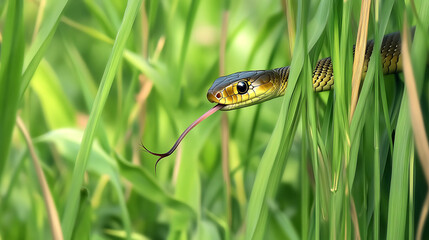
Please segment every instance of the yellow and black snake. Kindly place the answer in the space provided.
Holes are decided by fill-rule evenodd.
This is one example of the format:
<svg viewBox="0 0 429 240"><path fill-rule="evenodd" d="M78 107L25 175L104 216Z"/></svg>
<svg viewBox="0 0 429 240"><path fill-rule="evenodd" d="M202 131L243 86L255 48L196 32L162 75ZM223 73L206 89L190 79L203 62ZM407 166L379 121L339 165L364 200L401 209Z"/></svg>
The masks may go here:
<svg viewBox="0 0 429 240"><path fill-rule="evenodd" d="M206 118L219 110L231 110L245 107L253 105L284 95L287 87L290 67L277 68L272 70L244 71L217 78L207 93L207 97L210 102L218 103L194 122L183 132L170 150L164 153L154 153L142 145L145 150L150 153L159 157L155 165L155 171L158 163L161 159L172 154L189 131ZM383 70L384 74L389 74L398 72L402 70L401 47L401 40L399 32L384 36L381 47L381 55L383 63ZM318 61L316 67L313 72L313 89L318 92L332 89L334 85L333 65L330 58L326 58ZM374 41L372 40L367 43L363 71L363 78L365 76L373 50Z"/></svg>
<svg viewBox="0 0 429 240"><path fill-rule="evenodd" d="M290 67L286 67L278 68L271 70L243 71L220 77L216 80L208 91L207 96L209 101L223 105L222 110L231 110L249 106L256 104L284 95L287 87ZM384 36L381 47L381 56L383 63L383 70L384 74L390 74L398 72L402 70L401 48L401 40L400 33L396 32ZM313 72L313 89L318 92L332 89L334 86L333 66L330 57L319 60ZM372 53L374 44L373 40L367 42L363 72L363 77L365 76Z"/></svg>

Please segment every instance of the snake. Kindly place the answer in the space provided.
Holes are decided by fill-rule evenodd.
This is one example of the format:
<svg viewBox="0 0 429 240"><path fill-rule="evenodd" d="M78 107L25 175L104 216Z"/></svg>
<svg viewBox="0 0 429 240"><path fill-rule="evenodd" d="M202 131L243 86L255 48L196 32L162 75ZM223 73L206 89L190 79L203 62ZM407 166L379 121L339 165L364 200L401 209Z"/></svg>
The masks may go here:
<svg viewBox="0 0 429 240"><path fill-rule="evenodd" d="M170 150L164 153L156 153L147 149L142 143L141 145L146 152L159 157L155 164L155 174L156 172L156 167L160 160L170 155L176 150L180 143L189 132L193 128L205 119L214 113L219 110L225 111L237 109L250 106L261 103L285 94L287 88L290 71L290 66L267 70L259 70L238 72L217 78L207 92L207 99L213 103L217 103L214 107L202 115L187 128L180 136ZM384 74L392 74L402 71L401 44L401 37L399 32L395 32L384 36L382 42L381 49L382 69ZM313 85L314 91L319 92L330 90L334 88L334 77L332 59L329 57L318 61L312 75ZM374 40L367 41L362 76L363 79L366 74L368 65L372 55L374 46ZM353 48L353 57L355 53L355 45ZM411 36L415 33L413 28Z"/></svg>
<svg viewBox="0 0 429 240"><path fill-rule="evenodd" d="M223 106L220 110L225 111L237 109L261 103L274 98L284 95L287 88L290 70L289 66L267 70L245 71L235 73L217 78L207 92L207 98L210 102L219 104ZM382 42L381 48L382 70L385 75L396 73L402 71L401 44L401 37L399 32L395 32L384 36ZM317 92L327 91L334 88L334 79L333 66L330 56L318 61L313 71L312 77L313 83L313 90ZM374 45L374 40L367 41L364 62L362 78L365 76L372 54ZM353 48L353 57L355 53L355 45Z"/></svg>

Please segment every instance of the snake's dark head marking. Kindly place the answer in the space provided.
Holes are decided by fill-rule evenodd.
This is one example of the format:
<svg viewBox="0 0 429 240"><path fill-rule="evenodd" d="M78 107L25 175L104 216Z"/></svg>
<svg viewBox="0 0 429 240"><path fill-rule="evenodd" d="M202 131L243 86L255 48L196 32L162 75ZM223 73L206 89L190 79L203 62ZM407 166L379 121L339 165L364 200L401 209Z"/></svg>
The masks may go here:
<svg viewBox="0 0 429 240"><path fill-rule="evenodd" d="M216 80L208 91L207 97L210 102L216 103L224 105L223 110L232 110L256 104L278 96L279 96L281 76L276 70L261 70L259 71L251 71L239 72L220 77Z"/></svg>

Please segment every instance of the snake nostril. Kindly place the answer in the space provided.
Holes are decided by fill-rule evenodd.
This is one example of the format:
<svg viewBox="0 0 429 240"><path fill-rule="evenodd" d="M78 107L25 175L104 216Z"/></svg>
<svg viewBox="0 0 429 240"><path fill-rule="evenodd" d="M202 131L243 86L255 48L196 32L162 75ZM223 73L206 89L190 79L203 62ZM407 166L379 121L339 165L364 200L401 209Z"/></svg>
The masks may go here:
<svg viewBox="0 0 429 240"><path fill-rule="evenodd" d="M219 92L215 95L217 99L221 98L221 94Z"/></svg>
<svg viewBox="0 0 429 240"><path fill-rule="evenodd" d="M209 91L207 94L207 98L210 102L214 103L218 103L219 101L219 100L213 93Z"/></svg>

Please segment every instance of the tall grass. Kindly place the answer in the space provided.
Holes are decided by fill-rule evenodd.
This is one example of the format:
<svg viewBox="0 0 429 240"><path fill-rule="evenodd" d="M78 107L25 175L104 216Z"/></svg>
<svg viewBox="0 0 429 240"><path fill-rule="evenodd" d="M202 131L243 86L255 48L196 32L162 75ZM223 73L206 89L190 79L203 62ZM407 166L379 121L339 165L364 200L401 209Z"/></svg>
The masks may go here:
<svg viewBox="0 0 429 240"><path fill-rule="evenodd" d="M426 159L415 146L426 147L422 137L427 136L429 96L428 70L429 2L424 0L406 1L371 1L368 14L361 14L361 5L370 1L307 0L303 1L170 1L50 1L25 4L22 0L0 1L0 69L0 239L48 239L62 231L64 239L376 239L427 238L429 233L425 225L427 198ZM140 149L141 143L157 153L167 150L184 128L213 105L206 100L206 91L218 76L244 70L268 69L291 65L288 88L284 96L259 105L225 113L229 121L218 113L203 122L188 135L176 153L160 162L156 176L154 170L155 158ZM374 39L374 52L379 52L384 34L406 29L410 26L417 26L409 51L407 74L383 76L380 56L374 54L359 88L352 86L352 77L360 78L353 66L352 48L360 30L362 38ZM335 78L335 90L316 94L312 89L311 74L317 59L332 56ZM23 119L19 129L28 129L25 141L14 128L17 114ZM56 210L62 220L60 229L57 221L49 224ZM410 101L408 82L416 85ZM35 169L30 159L40 159L40 166ZM358 96L354 111L352 96L356 92ZM50 191L53 201L46 197ZM358 46L355 53L364 51Z"/></svg>

